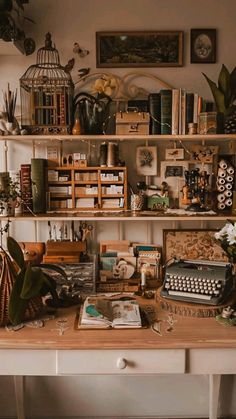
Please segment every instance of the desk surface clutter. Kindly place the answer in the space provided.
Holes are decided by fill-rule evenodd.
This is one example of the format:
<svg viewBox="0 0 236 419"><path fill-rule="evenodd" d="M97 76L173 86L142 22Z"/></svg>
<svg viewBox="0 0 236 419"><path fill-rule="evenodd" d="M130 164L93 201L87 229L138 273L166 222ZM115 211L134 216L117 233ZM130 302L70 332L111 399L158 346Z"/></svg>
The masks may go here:
<svg viewBox="0 0 236 419"><path fill-rule="evenodd" d="M151 305L155 304L157 312L157 320L159 321L161 333L156 333L150 328L134 329L112 330L76 330L76 314L78 310L74 307L65 309L58 310L57 317L51 320L47 320L43 328L35 328L25 327L18 331L8 331L4 328L0 328L0 349L9 348L15 349L19 348L30 349L116 349L120 348L127 349L159 349L163 348L178 349L182 348L186 349L191 348L236 348L236 327L230 327L219 324L214 317L208 318L202 318L186 317L170 313L161 309L157 303L148 301L144 303ZM58 321L65 319L67 318L65 332L60 336L58 332Z"/></svg>

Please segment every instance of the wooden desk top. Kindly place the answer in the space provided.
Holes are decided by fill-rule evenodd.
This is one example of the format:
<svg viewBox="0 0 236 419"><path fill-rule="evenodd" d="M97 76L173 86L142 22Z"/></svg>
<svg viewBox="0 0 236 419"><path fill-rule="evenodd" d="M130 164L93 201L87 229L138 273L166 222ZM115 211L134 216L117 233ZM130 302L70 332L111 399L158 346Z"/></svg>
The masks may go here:
<svg viewBox="0 0 236 419"><path fill-rule="evenodd" d="M56 323L58 319L50 320L46 322L43 328L35 329L27 327L15 332L0 328L0 349L72 349L158 349L217 348L236 348L236 326L229 327L220 324L213 318L193 318L174 315L174 319L177 320L171 332L167 332L168 325L167 321L168 317L168 313L158 309L158 318L162 320L161 325L162 337L150 329L102 330L75 330L74 326L75 322L75 308L60 310L59 317L65 317L68 319L69 329L65 332L63 336L59 336Z"/></svg>

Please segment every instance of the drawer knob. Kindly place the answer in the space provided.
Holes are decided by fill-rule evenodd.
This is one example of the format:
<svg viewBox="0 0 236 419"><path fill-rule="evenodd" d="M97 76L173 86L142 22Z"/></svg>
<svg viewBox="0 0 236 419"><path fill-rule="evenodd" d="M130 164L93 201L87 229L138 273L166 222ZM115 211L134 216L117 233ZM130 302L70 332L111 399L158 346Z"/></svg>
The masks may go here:
<svg viewBox="0 0 236 419"><path fill-rule="evenodd" d="M117 368L121 369L125 369L127 365L127 363L126 359L122 358L118 358L117 363Z"/></svg>

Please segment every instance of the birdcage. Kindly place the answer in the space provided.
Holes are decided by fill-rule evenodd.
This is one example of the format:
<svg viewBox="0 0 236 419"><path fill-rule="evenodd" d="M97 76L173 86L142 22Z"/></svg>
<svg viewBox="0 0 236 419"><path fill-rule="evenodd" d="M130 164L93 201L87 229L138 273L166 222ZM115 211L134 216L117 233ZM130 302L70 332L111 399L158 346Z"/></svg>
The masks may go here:
<svg viewBox="0 0 236 419"><path fill-rule="evenodd" d="M74 86L69 71L65 71L65 68L61 66L58 50L52 46L51 33L46 33L45 46L39 49L37 53L37 61L35 65L31 65L20 79L21 97L21 105L22 127L27 129L31 134L68 134L71 130L73 114L72 110Z"/></svg>

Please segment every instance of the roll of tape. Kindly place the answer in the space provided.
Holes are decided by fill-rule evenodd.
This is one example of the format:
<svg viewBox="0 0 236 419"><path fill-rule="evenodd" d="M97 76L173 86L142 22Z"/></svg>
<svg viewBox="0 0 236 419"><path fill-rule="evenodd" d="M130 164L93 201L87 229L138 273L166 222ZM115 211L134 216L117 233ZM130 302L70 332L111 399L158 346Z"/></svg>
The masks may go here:
<svg viewBox="0 0 236 419"><path fill-rule="evenodd" d="M222 194L218 194L217 198L218 202L224 202L225 200L225 196L222 192Z"/></svg>
<svg viewBox="0 0 236 419"><path fill-rule="evenodd" d="M219 185L218 184L217 189L219 192L224 192L225 190L225 186L223 185Z"/></svg>
<svg viewBox="0 0 236 419"><path fill-rule="evenodd" d="M223 159L219 161L219 167L223 169L227 169L228 165L226 161Z"/></svg>
<svg viewBox="0 0 236 419"><path fill-rule="evenodd" d="M228 168L227 166L227 173L231 175L234 174L234 170L233 166L229 166Z"/></svg>
<svg viewBox="0 0 236 419"><path fill-rule="evenodd" d="M225 183L225 179L224 178L220 178L220 176L217 180L217 183L221 185L224 185Z"/></svg>
<svg viewBox="0 0 236 419"><path fill-rule="evenodd" d="M225 197L230 198L232 195L232 191L230 190L225 190L224 193Z"/></svg>
<svg viewBox="0 0 236 419"><path fill-rule="evenodd" d="M225 205L224 202L221 202L220 204L220 201L217 205L217 207L220 211L221 210L225 209Z"/></svg>
<svg viewBox="0 0 236 419"><path fill-rule="evenodd" d="M231 190L233 186L232 183L226 183L225 186L226 189Z"/></svg>
<svg viewBox="0 0 236 419"><path fill-rule="evenodd" d="M226 182L233 182L234 179L232 175L227 175L225 179L226 179Z"/></svg>
<svg viewBox="0 0 236 419"><path fill-rule="evenodd" d="M231 198L229 198L225 200L225 205L228 207L232 206L232 202L233 203Z"/></svg>
<svg viewBox="0 0 236 419"><path fill-rule="evenodd" d="M218 171L218 176L222 178L225 178L227 174L226 170L221 168L219 168Z"/></svg>

